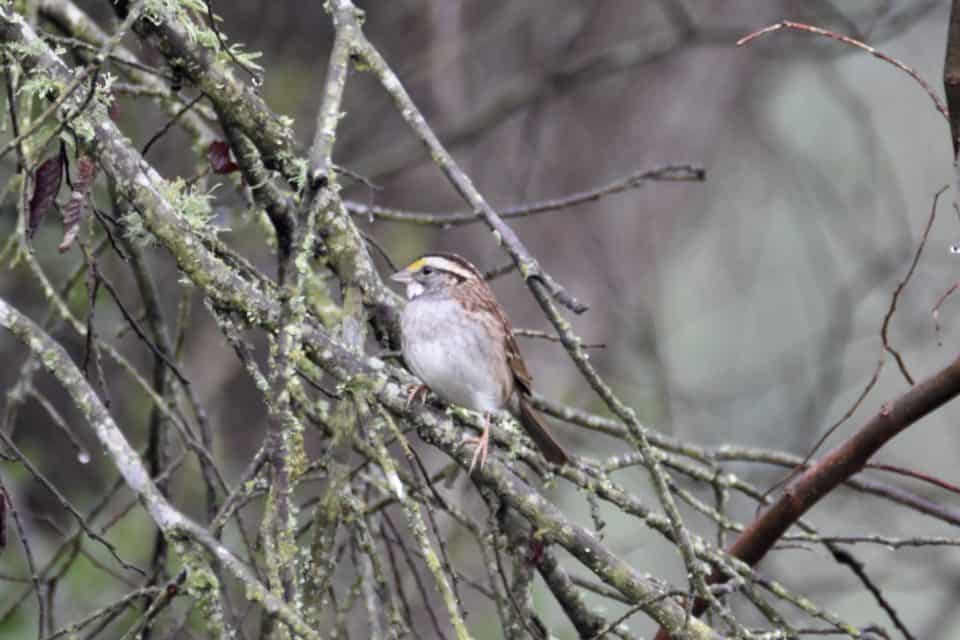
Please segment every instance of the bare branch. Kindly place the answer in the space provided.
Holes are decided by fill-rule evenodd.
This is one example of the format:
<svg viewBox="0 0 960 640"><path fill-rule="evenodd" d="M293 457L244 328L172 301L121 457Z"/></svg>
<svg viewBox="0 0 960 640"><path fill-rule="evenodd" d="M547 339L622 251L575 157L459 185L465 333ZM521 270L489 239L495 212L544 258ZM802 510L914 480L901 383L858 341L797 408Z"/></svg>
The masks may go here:
<svg viewBox="0 0 960 640"><path fill-rule="evenodd" d="M950 117L947 107L933 91L929 84L915 69L892 57L858 40L824 29L806 24L790 21L783 21L749 34L737 40L737 46L743 46L762 36L785 29L805 32L830 38L851 46L861 49L873 56L888 63L907 74L923 89L930 98L938 112L950 122Z"/></svg>
<svg viewBox="0 0 960 640"><path fill-rule="evenodd" d="M556 211L599 200L607 196L629 190L643 187L648 181L685 181L702 182L706 177L705 169L693 165L667 165L653 170L639 171L597 188L553 199L512 206L500 210L499 214L502 219L518 218ZM346 205L351 214L371 216L381 219L423 225L435 225L450 227L474 223L483 220L483 215L479 210L474 212L426 213L389 208L350 201L346 201Z"/></svg>
<svg viewBox="0 0 960 640"><path fill-rule="evenodd" d="M268 612L277 616L296 633L304 638L319 639L319 634L310 628L292 609L277 598L227 549L205 530L172 507L155 486L140 459L86 380L63 349L38 327L4 300L0 299L0 324L42 359L43 364L65 388L92 428L101 444L107 451L128 485L143 501L152 518L166 535L176 540L187 540L197 545L212 556L247 587L249 597L256 598Z"/></svg>
<svg viewBox="0 0 960 640"><path fill-rule="evenodd" d="M783 496L740 535L729 548L729 553L751 565L758 563L797 519L844 480L861 470L872 455L891 439L923 417L960 395L960 357L945 368L928 378L918 383L897 399L884 403L879 412L843 443L827 454L786 489ZM723 572L715 572L711 578L715 581L722 581ZM694 609L699 612L702 604Z"/></svg>

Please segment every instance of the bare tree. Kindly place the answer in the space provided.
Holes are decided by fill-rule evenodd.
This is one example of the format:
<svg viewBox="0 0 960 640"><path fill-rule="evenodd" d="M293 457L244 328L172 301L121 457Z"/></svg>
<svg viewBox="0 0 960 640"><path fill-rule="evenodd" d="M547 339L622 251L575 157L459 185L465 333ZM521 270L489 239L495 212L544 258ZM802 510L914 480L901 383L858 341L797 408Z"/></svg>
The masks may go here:
<svg viewBox="0 0 960 640"><path fill-rule="evenodd" d="M681 404L684 395L662 352L652 306L635 306L625 328L591 344L581 325L603 299L582 288L577 264L545 249L590 225L579 218L550 226L568 210L643 188L700 189L707 175L700 163L660 162L548 197L499 207L477 187L489 163L473 167L453 152L521 118L520 144L536 151L549 136L577 134L542 117L581 88L615 81L622 72L717 42L775 53L770 62L869 53L889 74L905 75L948 121L955 154L960 3L954 2L944 74L945 104L915 68L863 41L892 37L941 6L934 2L854 16L821 2L804 19L821 18L833 29L790 20L774 24L707 22L680 2L654 3L635 12L658 26L651 34L597 47L597 25L614 30L619 16L597 4L565 6L548 36L538 35L533 10L508 3L468 35L469 11L442 2L371 4L365 12L349 0L330 0L319 10L288 15L324 23L323 65L314 43L313 96L312 142L304 147L296 123L266 98L262 87L281 72L234 42L211 0L108 2L91 7L96 19L70 0L43 0L0 5L8 126L0 156L9 166L3 201L15 225L0 252L10 293L0 296L0 323L17 344L4 344L6 398L0 433L0 628L29 629L37 638L82 637L526 637L635 638L634 616L661 638L928 637L861 557L859 548L936 549L938 563L960 540L951 535L862 533L854 516L815 523L806 512L844 488L876 498L890 518L928 516L942 527L960 525L960 512L941 497L877 476L878 472L954 494L959 489L923 464L893 465L875 459L891 440L960 394L960 360L911 367L890 326L925 255L941 192L936 192L919 240L906 233L891 253L864 267L863 283L879 272L897 278L876 324L880 357L849 399L836 394L837 379L825 372L795 414L828 430L791 448L711 444L673 424L674 434L648 426L642 399L616 370L618 351L636 340L664 404ZM510 421L496 423L489 461L466 475L483 417L437 400L409 402L417 381L399 358L398 314L405 301L384 282L399 252L412 253L414 227L447 232L439 242L455 243L454 228L482 226L482 239L500 258L487 278L511 277L538 309L521 317L550 327L516 332L555 347L596 409L582 410L550 393L533 394L535 408L576 429L581 446L569 465L550 465ZM468 55L444 56L502 30L498 15L519 26L538 63L473 102ZM772 551L799 549L826 557L872 608L868 618L839 608L798 558L775 570L758 564ZM401 72L372 32L400 30L412 14L431 42L420 59L432 105L412 97L418 74ZM429 183L440 206L461 200L446 213L394 205L381 183L395 181L416 192L424 165L446 184ZM603 276L632 283L610 288L626 305L657 288L610 257ZM843 334L851 308L835 305L823 343L824 359L854 343ZM933 325L956 286L937 282L938 301L920 310L930 343ZM638 536L650 539L667 570L637 562ZM657 244L646 234L629 246L652 271ZM877 386L889 359L907 389ZM742 464L778 466L788 477L753 476ZM822 455L815 448L841 427L848 435ZM723 382L706 391L705 407L723 403ZM611 521L631 532L628 547L609 535ZM387 143L380 129L387 120L407 138ZM714 114L688 126L704 133L719 125ZM823 406L836 401L844 407L832 422ZM956 594L957 580L946 575L941 591ZM22 484L43 495L39 509ZM840 284L837 301L858 286Z"/></svg>

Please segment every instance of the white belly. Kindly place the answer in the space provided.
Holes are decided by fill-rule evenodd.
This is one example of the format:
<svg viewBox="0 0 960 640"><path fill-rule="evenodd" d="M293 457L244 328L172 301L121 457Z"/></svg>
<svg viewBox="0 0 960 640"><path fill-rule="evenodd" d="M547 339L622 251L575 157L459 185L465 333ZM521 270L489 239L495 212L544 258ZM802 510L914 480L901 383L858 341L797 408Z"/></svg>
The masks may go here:
<svg viewBox="0 0 960 640"><path fill-rule="evenodd" d="M402 316L401 325L404 357L409 367L435 393L447 402L459 405L472 410L484 412L495 412L503 407L513 385L500 385L497 380L511 380L506 363L502 341L495 343L484 333L482 327L460 309L454 301L433 299L426 301L416 299L409 302ZM424 305L429 305L430 313L424 312Z"/></svg>

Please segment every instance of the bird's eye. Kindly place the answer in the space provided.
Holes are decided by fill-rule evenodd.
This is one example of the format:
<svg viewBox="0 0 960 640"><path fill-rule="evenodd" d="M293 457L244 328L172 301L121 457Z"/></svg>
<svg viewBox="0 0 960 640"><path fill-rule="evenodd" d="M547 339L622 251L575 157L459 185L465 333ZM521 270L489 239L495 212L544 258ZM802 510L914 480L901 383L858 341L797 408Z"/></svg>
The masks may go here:
<svg viewBox="0 0 960 640"><path fill-rule="evenodd" d="M432 274L434 270L432 267L428 266L424 266L421 270L422 275L428 276Z"/></svg>

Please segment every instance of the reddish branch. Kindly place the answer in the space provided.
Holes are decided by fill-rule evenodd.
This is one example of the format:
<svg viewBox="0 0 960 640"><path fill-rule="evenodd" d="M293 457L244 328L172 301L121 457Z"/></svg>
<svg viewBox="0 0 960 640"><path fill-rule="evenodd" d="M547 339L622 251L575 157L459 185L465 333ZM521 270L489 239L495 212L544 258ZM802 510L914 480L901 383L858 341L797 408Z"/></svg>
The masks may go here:
<svg viewBox="0 0 960 640"><path fill-rule="evenodd" d="M921 240L905 277L899 282L892 295L890 304L884 317L880 333L884 351L889 353L894 357L903 376L911 386L915 383L900 352L890 345L888 334L890 323L896 310L900 296L912 277L915 271L928 239L930 231L935 220L938 200L942 193L949 187L945 186L935 194L928 221L924 229ZM884 362L882 351L881 356L870 380L853 404L842 417L829 428L818 440L809 452L801 465L765 493L764 497L790 481L805 467L826 440L848 419L852 416L878 381Z"/></svg>
<svg viewBox="0 0 960 640"><path fill-rule="evenodd" d="M747 35L736 42L737 46L743 46L764 35L785 29L805 32L830 38L865 51L873 56L890 64L906 73L921 86L934 103L937 110L946 118L950 120L947 107L943 102L933 91L929 84L915 69L892 57L860 41L829 30L802 23L790 21L784 21L769 26ZM955 22L951 22L951 41L954 34L954 29L960 29ZM958 0L954 0L954 6L958 5ZM956 20L955 14L952 20Z"/></svg>
<svg viewBox="0 0 960 640"><path fill-rule="evenodd" d="M915 479L938 487L956 494L960 494L960 486L934 476L913 470L894 465L877 463L872 463L867 466L871 469L892 473Z"/></svg>
<svg viewBox="0 0 960 640"><path fill-rule="evenodd" d="M839 446L827 454L787 488L779 501L752 523L734 542L727 552L751 565L756 565L795 522L821 499L842 483L863 469L869 459L891 439L920 419L939 408L960 394L960 356L949 365L934 375L918 383L894 401L885 403L877 413L853 435ZM712 582L722 582L728 577L716 570L711 577ZM662 628L657 636L657 640L667 640L669 636ZM703 603L698 601L694 608L695 615L703 612Z"/></svg>
<svg viewBox="0 0 960 640"><path fill-rule="evenodd" d="M862 470L873 455L895 436L923 417L937 409L960 394L960 357L938 373L914 386L896 400L884 404L876 414L852 436L808 469L786 489L782 497L766 512L757 518L728 548L728 553L752 566L757 564L799 518L840 484ZM739 47L763 35L785 29L801 31L827 37L861 49L907 73L924 89L942 115L950 121L956 151L958 121L950 117L947 107L933 92L929 85L913 68L857 40L820 28L800 23L784 21L750 34L737 41ZM960 113L960 0L954 0L944 76L948 99L955 113ZM905 375L912 383L898 354L889 347L886 334L887 327L896 305L897 297L913 272L923 246L922 242L907 276L896 291L882 331L884 348L892 352ZM729 578L716 566L710 580L716 584ZM925 242L935 214L936 200L924 234ZM702 613L706 603L699 599L694 606L695 615ZM657 640L668 640L669 634L662 628L656 636Z"/></svg>
<svg viewBox="0 0 960 640"><path fill-rule="evenodd" d="M899 433L920 419L960 394L960 357L944 369L913 387L897 399L887 403L860 429L846 441L822 458L787 489L781 499L742 533L729 549L730 553L752 565L757 563L781 536L798 518L843 481L860 471L873 454Z"/></svg>
<svg viewBox="0 0 960 640"><path fill-rule="evenodd" d="M948 187L944 186L935 194L929 217L923 232L921 240L905 277L900 281L895 289L881 328L881 337L884 350L894 357L901 372L908 383L913 385L914 381L906 366L906 364L899 351L894 348L889 342L888 333L890 322L896 310L898 300L914 273L918 264L936 216L937 205L939 198Z"/></svg>
<svg viewBox="0 0 960 640"><path fill-rule="evenodd" d="M953 0L948 33L944 67L943 80L945 93L949 110L949 119L954 152L957 156L960 139L960 0Z"/></svg>
<svg viewBox="0 0 960 640"><path fill-rule="evenodd" d="M938 345L942 346L942 342L940 338L941 328L939 320L940 310L942 306L946 301L960 286L960 282L955 282L939 297L933 308L932 313L933 318L938 341Z"/></svg>

